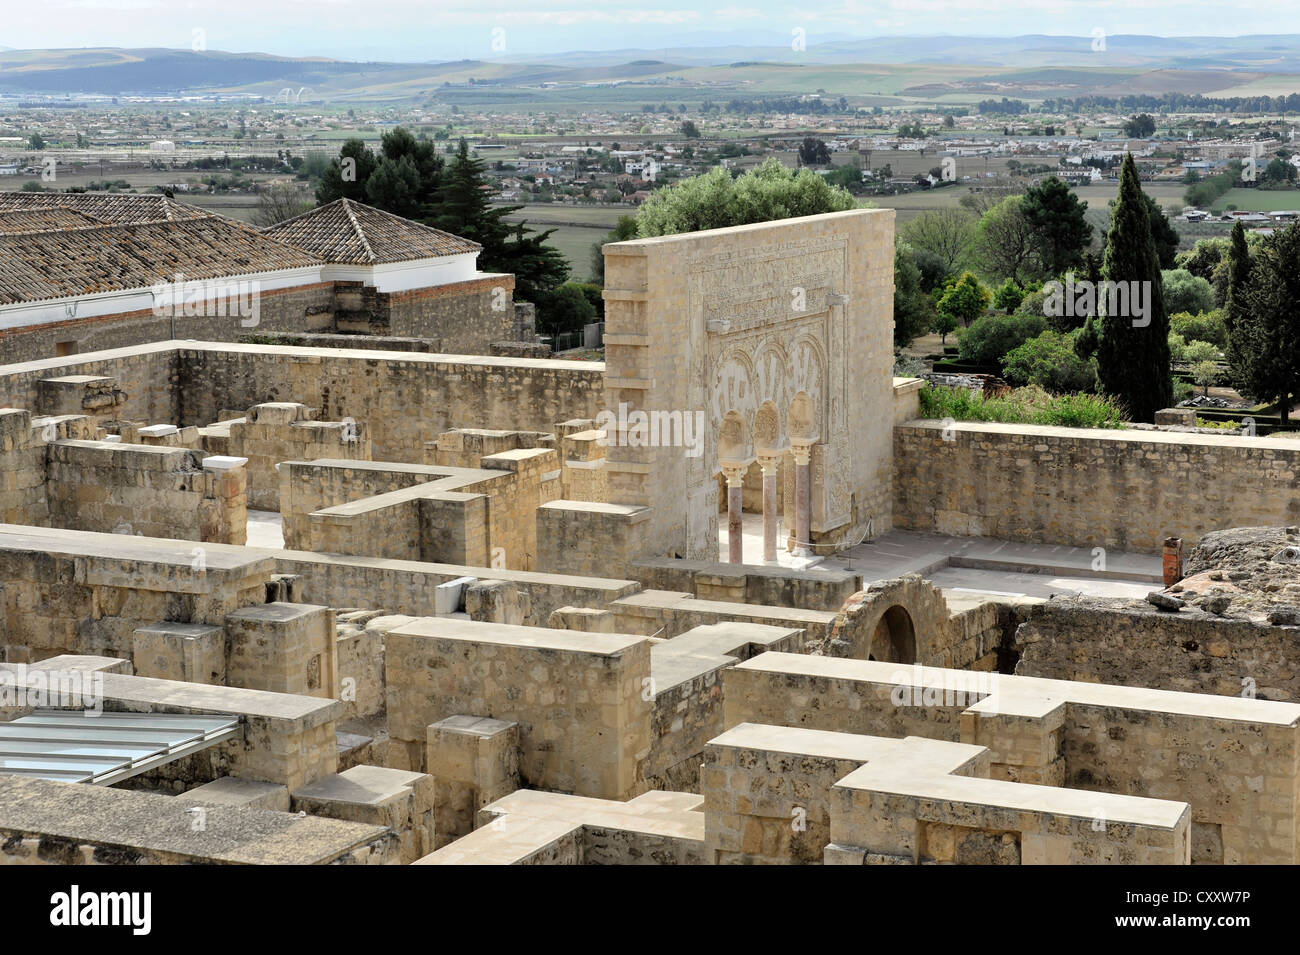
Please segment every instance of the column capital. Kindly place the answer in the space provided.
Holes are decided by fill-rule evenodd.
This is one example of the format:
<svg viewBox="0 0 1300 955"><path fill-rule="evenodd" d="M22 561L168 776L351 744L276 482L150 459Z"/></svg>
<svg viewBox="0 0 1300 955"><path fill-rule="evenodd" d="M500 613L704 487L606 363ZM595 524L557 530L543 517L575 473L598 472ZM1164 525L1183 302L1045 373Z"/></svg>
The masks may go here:
<svg viewBox="0 0 1300 955"><path fill-rule="evenodd" d="M765 476L766 475L771 475L776 473L779 466L782 452L776 451L770 452L759 452L757 455L757 460Z"/></svg>
<svg viewBox="0 0 1300 955"><path fill-rule="evenodd" d="M791 444L791 450L795 464L799 466L806 466L810 464L812 447L811 444Z"/></svg>
<svg viewBox="0 0 1300 955"><path fill-rule="evenodd" d="M720 466L725 477L729 488L734 488L743 486L744 475L748 468L748 464L744 464L732 462L723 462Z"/></svg>

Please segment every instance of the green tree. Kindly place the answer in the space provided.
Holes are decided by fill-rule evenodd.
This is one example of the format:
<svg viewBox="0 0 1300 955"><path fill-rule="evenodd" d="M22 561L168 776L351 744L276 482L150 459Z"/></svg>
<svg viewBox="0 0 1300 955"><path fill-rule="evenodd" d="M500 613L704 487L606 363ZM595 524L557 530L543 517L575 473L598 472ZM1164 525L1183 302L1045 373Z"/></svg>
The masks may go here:
<svg viewBox="0 0 1300 955"><path fill-rule="evenodd" d="M417 169L409 156L403 156L399 161L382 160L367 179L365 194L367 204L409 219L420 219L424 210L420 202L421 182Z"/></svg>
<svg viewBox="0 0 1300 955"><path fill-rule="evenodd" d="M584 325L597 321L596 311L581 288L574 284L566 283L548 293L544 321L540 324L544 332L553 336L566 332L580 331Z"/></svg>
<svg viewBox="0 0 1300 955"><path fill-rule="evenodd" d="M981 365L1002 365L1007 355L1026 342L1037 337L1047 330L1047 322L1043 315L1008 315L995 314L981 317L968 327L958 332L959 353L963 359Z"/></svg>
<svg viewBox="0 0 1300 955"><path fill-rule="evenodd" d="M994 307L1004 309L1008 316L1017 310L1024 298L1024 291L1017 285L1013 279L1009 278L998 289L994 296L992 303Z"/></svg>
<svg viewBox="0 0 1300 955"><path fill-rule="evenodd" d="M893 334L895 347L903 347L929 330L934 322L935 308L933 298L922 288L922 274L914 259L914 251L904 242L896 240L894 263Z"/></svg>
<svg viewBox="0 0 1300 955"><path fill-rule="evenodd" d="M947 290L938 302L938 311L952 315L967 327L983 314L992 300L992 294L972 272L965 272L958 281Z"/></svg>
<svg viewBox="0 0 1300 955"><path fill-rule="evenodd" d="M1223 317L1228 339L1225 353L1231 370L1234 386L1243 387L1243 355L1240 350L1245 343L1246 319L1247 318L1245 292L1250 280L1252 259L1242 223L1238 221L1234 225L1231 235L1227 260L1227 285L1223 309Z"/></svg>
<svg viewBox="0 0 1300 955"><path fill-rule="evenodd" d="M1098 351L1098 376L1104 391L1118 399L1126 408L1132 421L1152 422L1156 411L1173 403L1168 337L1169 329L1164 303L1159 257L1152 236L1150 214L1131 152L1126 153L1121 170L1118 199L1114 205L1103 264L1103 278L1110 283L1124 283L1131 291L1127 309L1109 307L1108 296L1098 295L1103 314ZM1145 303L1144 314L1137 315L1135 298ZM1116 305L1123 300L1117 294Z"/></svg>
<svg viewBox="0 0 1300 955"><path fill-rule="evenodd" d="M968 259L976 237L977 219L966 210L959 207L948 207L924 212L904 225L900 231L903 238L913 249L933 255L941 264L944 278L957 272Z"/></svg>
<svg viewBox="0 0 1300 955"><path fill-rule="evenodd" d="M1214 306L1213 288L1207 280L1182 269L1162 270L1162 279L1166 309L1171 313L1186 313L1197 314L1211 311Z"/></svg>
<svg viewBox="0 0 1300 955"><path fill-rule="evenodd" d="M1038 243L1038 254L1044 268L1049 275L1060 275L1081 265L1092 234L1092 228L1085 218L1087 203L1079 200L1067 184L1055 176L1050 176L1041 183L1026 190L1021 209Z"/></svg>
<svg viewBox="0 0 1300 955"><path fill-rule="evenodd" d="M800 145L798 153L801 164L807 166L826 165L831 162L829 150L825 142L813 137L805 137Z"/></svg>
<svg viewBox="0 0 1300 955"><path fill-rule="evenodd" d="M366 184L377 163L375 155L361 138L348 139L342 146L339 156L322 172L316 194L317 202L322 205L344 198L362 202L366 201Z"/></svg>
<svg viewBox="0 0 1300 955"><path fill-rule="evenodd" d="M1154 117L1144 113L1133 116L1125 122L1123 129L1126 136L1133 138L1148 138L1154 134L1156 127Z"/></svg>
<svg viewBox="0 0 1300 955"><path fill-rule="evenodd" d="M1023 197L1013 195L1003 199L984 213L979 222L976 241L976 253L986 273L995 278L1010 278L1022 285L1029 280L1043 277L1039 245L1031 223L1025 214Z"/></svg>
<svg viewBox="0 0 1300 955"><path fill-rule="evenodd" d="M793 173L773 157L759 167L733 179L725 169L719 167L654 192L641 206L636 217L639 236L644 237L674 234L846 210L856 208L856 202L847 191L827 184L822 177L805 168Z"/></svg>
<svg viewBox="0 0 1300 955"><path fill-rule="evenodd" d="M941 335L941 343L946 345L946 335L957 329L960 323L956 316L942 311L936 311L932 324L932 330Z"/></svg>
<svg viewBox="0 0 1300 955"><path fill-rule="evenodd" d="M1261 400L1276 400L1283 430L1288 426L1291 395L1300 393L1300 327L1294 305L1300 299L1300 226L1293 225L1265 240L1250 258L1248 279L1231 283L1229 299L1234 316L1231 337L1236 365L1234 376L1246 393Z"/></svg>
<svg viewBox="0 0 1300 955"><path fill-rule="evenodd" d="M34 133L30 135L28 142L28 147L33 150L43 150L47 147L47 143L39 133Z"/></svg>
<svg viewBox="0 0 1300 955"><path fill-rule="evenodd" d="M1004 358L1004 374L1010 383L1018 385L1033 384L1055 393L1081 392L1093 392L1096 386L1095 362L1080 357L1076 352L1072 335L1047 330L1009 351Z"/></svg>
<svg viewBox="0 0 1300 955"><path fill-rule="evenodd" d="M471 154L466 140L462 138L459 142L456 154L444 171L436 199L436 215L431 224L438 228L479 243L483 248L478 263L486 271L512 271L512 264L507 254L507 242L512 230L503 217L519 210L522 206L493 206L489 200L488 180L484 162Z"/></svg>
<svg viewBox="0 0 1300 955"><path fill-rule="evenodd" d="M696 123L692 120L687 119L682 122L680 129L682 135L689 139L700 138L701 134Z"/></svg>

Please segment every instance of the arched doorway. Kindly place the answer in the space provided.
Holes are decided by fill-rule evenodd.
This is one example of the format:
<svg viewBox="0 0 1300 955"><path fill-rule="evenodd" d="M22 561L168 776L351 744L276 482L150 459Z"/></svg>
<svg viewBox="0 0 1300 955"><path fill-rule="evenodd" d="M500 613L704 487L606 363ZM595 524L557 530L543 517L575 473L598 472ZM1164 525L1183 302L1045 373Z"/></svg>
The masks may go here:
<svg viewBox="0 0 1300 955"><path fill-rule="evenodd" d="M910 615L906 609L900 605L895 605L887 610L881 617L874 631L871 641L868 659L874 661L911 664L916 662L916 642L914 626Z"/></svg>

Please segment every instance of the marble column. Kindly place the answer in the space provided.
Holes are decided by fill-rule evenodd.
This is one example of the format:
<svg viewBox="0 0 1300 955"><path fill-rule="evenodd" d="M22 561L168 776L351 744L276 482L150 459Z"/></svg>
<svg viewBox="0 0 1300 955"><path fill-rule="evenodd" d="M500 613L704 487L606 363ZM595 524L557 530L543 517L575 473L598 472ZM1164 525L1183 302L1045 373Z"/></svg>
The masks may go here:
<svg viewBox="0 0 1300 955"><path fill-rule="evenodd" d="M806 557L811 554L810 543L810 471L811 445L792 445L795 470L795 555Z"/></svg>
<svg viewBox="0 0 1300 955"><path fill-rule="evenodd" d="M722 468L727 484L728 544L728 562L738 564L743 562L743 536L742 532L743 520L743 483L746 466L737 464L723 464Z"/></svg>
<svg viewBox="0 0 1300 955"><path fill-rule="evenodd" d="M758 460L762 470L763 516L763 559L765 563L777 564L777 481L780 456L759 455Z"/></svg>

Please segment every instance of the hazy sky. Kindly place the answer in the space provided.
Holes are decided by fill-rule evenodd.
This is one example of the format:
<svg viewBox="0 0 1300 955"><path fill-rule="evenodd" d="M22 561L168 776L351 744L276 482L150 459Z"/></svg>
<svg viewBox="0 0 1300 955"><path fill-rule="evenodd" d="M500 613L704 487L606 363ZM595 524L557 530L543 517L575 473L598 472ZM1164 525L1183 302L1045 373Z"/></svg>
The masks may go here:
<svg viewBox="0 0 1300 955"><path fill-rule="evenodd" d="M1205 35L1300 33L1300 4L1294 0L1249 2L1212 0L823 0L806 5L772 0L726 0L712 4L675 0L214 0L40 0L7 4L0 33L0 45L14 48L106 46L191 48L199 30L209 49L362 59L436 60L566 51L713 45L727 43L789 45L793 29L803 29L808 44L855 37L946 34L1004 36L1031 33L1088 36L1098 27L1108 34Z"/></svg>

